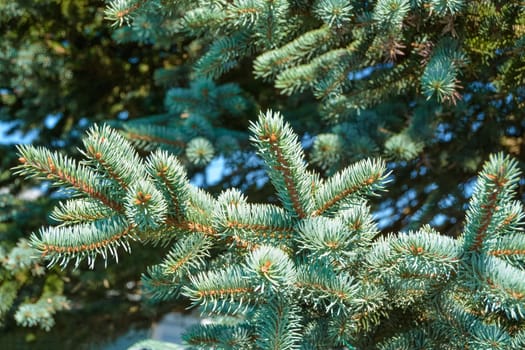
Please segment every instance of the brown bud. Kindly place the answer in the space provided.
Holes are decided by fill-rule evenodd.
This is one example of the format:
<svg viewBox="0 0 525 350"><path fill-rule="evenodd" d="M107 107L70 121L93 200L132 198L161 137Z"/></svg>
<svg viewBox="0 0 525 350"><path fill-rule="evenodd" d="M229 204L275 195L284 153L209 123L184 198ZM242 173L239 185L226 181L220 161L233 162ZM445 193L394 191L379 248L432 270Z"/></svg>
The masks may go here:
<svg viewBox="0 0 525 350"><path fill-rule="evenodd" d="M266 273L268 273L270 268L272 264L269 260L265 262L263 266L261 266L261 272Z"/></svg>

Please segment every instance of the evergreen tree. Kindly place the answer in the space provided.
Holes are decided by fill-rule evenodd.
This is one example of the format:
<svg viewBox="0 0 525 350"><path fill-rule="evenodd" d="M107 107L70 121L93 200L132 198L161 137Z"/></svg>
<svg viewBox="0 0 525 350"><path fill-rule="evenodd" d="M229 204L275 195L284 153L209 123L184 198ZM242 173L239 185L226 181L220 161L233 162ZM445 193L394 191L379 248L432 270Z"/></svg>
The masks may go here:
<svg viewBox="0 0 525 350"><path fill-rule="evenodd" d="M256 111L270 107L282 110L305 144L314 140L306 151L313 167L331 180L341 176L349 163L380 154L388 160L385 167L393 171L389 193L382 193L380 210L386 217L379 222L382 230L416 232L421 223L431 222L449 235L466 235L461 225L462 214L475 173L488 154L502 149L519 156L523 151L523 43L524 7L519 1L434 1L382 0L369 2L336 0L296 1L200 1L110 0L104 15L120 27L112 35L126 49L123 55L111 56L115 49L98 31L61 18L39 28L31 24L39 10L53 18L58 13L74 13L100 24L101 12L94 9L103 3L41 1L31 8L22 1L2 4L1 27L11 29L2 45L0 66L17 68L0 70L5 85L1 90L4 120L25 119L19 126L26 129L39 124L48 113L59 113L59 122L50 139L52 146L62 146L55 136L78 135L78 120L88 115L97 121L126 111L130 122L113 122L130 144L109 129L91 129L90 136L107 133L126 145L112 152L128 151L132 144L144 156L159 148L178 156L178 161L191 173L220 153L226 156L233 174L223 182L239 184L246 191L251 153L248 148L248 123ZM71 217L76 222L95 221L91 226L75 227L79 235L112 226L116 233L130 219L147 238L163 236L164 209L127 206L120 195L128 195L128 187L153 196L134 199L145 204L164 197L165 207L176 217L183 208L170 208L172 198L160 189L154 200L151 184L134 182L141 177L149 177L137 157L123 157L113 174L107 164L97 163L96 145L86 144L85 155L91 159L89 166L71 164L64 158L48 153L59 165L38 157L50 177L65 182L77 178L73 191L90 194L93 203L71 201L55 211L55 218L69 220L70 212L89 214ZM295 193L276 192L294 227L319 207L308 196L306 182L321 182L320 177L298 163L299 174L269 175L273 183L303 183ZM112 82L134 81L116 90L96 89L93 95L82 85L94 76ZM163 107L149 83L142 84L143 77L155 70L155 81L167 89ZM122 91L131 91L141 86L130 98L147 96L147 108L121 101ZM269 183L254 200L269 202L271 214L278 200L271 196ZM120 238L93 249L112 254ZM314 216L337 216L340 209L327 209ZM96 185L99 174L106 174L113 180ZM183 228L195 232L212 220ZM105 221L97 215L110 215L114 210L122 215ZM61 84L61 91L48 89L50 80ZM109 49L102 54L92 43L99 42ZM64 251L49 255L66 262ZM187 197L204 196L200 191L189 190ZM53 168L68 168L69 173L55 174ZM18 40L20 31L27 34L31 40ZM88 46L78 38L92 35ZM251 175L259 174L257 160ZM72 31L54 31L60 25ZM199 199L199 203L216 203L209 199ZM97 104L106 100L112 107ZM311 248L300 248L303 255ZM106 190L117 197L110 199Z"/></svg>
<svg viewBox="0 0 525 350"><path fill-rule="evenodd" d="M236 1L159 1L119 0L109 2L105 15L117 26L128 28L128 40L185 43L193 78L239 83L244 92L252 97L258 109L280 109L300 135L307 134L315 138L308 154L312 164L327 175L332 175L350 162L372 156L381 156L389 161L389 168L396 169L391 194L383 203L384 209L390 211L392 218L382 223L385 229L398 230L431 221L453 236L460 233L462 212L468 198L464 189L471 187L476 171L489 154L502 150L515 155L524 154L522 137L525 124L522 111L525 98L523 64L525 11L521 1L496 1L388 0L366 1L339 0L287 1L242 0ZM178 88L167 92L166 109L191 117L193 110L183 110L185 97L169 100ZM219 125L233 125L232 131L244 131L247 125L226 116ZM211 124L201 123L203 136L215 142L207 125L218 125L215 118ZM176 75L176 67L158 73L168 77ZM440 220L435 220L434 207L440 207ZM208 115L197 111L199 122Z"/></svg>
<svg viewBox="0 0 525 350"><path fill-rule="evenodd" d="M444 237L428 226L412 231L380 237L366 200L368 196L382 195L390 175L383 160L363 159L326 178L308 168L297 136L279 113L268 111L251 124L251 142L263 160L281 205L252 203L238 190L227 190L215 197L189 183L185 172L177 158L163 150L153 151L144 160L119 133L108 127L92 127L84 140L84 160L80 161L40 147L19 146L20 164L17 173L30 177L47 178L57 185L70 190L73 197L55 208L53 216L61 225L44 228L31 237L31 244L50 265L86 264L93 266L96 260L118 259L119 250L129 251L130 240L173 245L162 263L150 268L143 278L144 287L154 300L160 301L185 296L206 315L213 319L213 324L192 328L185 337L186 344L195 349L305 349L372 348L519 349L525 345L525 294L523 262L523 205L514 199L520 175L516 161L501 154L490 157L480 174L466 214L463 232L459 238ZM140 344L148 349L163 346L154 342Z"/></svg>

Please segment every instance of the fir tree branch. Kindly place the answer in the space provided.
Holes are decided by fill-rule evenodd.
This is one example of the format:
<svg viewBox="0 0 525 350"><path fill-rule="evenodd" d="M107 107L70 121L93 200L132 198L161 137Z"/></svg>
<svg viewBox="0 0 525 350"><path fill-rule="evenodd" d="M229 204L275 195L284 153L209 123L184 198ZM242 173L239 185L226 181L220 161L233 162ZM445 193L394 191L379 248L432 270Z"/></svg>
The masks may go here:
<svg viewBox="0 0 525 350"><path fill-rule="evenodd" d="M299 223L297 229L299 234L296 239L300 249L306 251L309 256L313 258L320 257L327 258L335 264L339 266L346 267L352 260L356 258L356 251L354 246L358 237L351 234L345 227L342 220L324 217L316 217L304 220Z"/></svg>
<svg viewBox="0 0 525 350"><path fill-rule="evenodd" d="M493 256L500 258L508 262L511 265L523 269L525 268L525 238L523 232L517 232L512 234L507 235L496 240L488 249L487 254Z"/></svg>
<svg viewBox="0 0 525 350"><path fill-rule="evenodd" d="M172 138L174 137L165 132L165 128L159 127L155 127L151 125L147 126L142 126L134 125L130 126L126 125L124 126L125 130L124 133L125 137L137 146L146 145L151 148L151 144L172 146L171 149L174 150L182 150L187 145L184 141Z"/></svg>
<svg viewBox="0 0 525 350"><path fill-rule="evenodd" d="M122 204L110 197L106 188L101 185L97 180L98 175L88 167L79 164L73 160L57 153L53 153L43 148L38 148L27 145L22 145L17 147L20 155L19 161L22 163L17 169L17 174L24 175L28 177L36 177L43 176L47 179L52 180L59 185L67 185L77 191L85 194L99 201L110 208L118 212L122 212L124 208Z"/></svg>
<svg viewBox="0 0 525 350"><path fill-rule="evenodd" d="M179 276L186 274L191 271L205 266L205 258L210 256L208 251L212 248L212 243L208 237L204 235L196 234L184 237L174 245L160 266L163 268L164 275Z"/></svg>
<svg viewBox="0 0 525 350"><path fill-rule="evenodd" d="M154 178L164 194L164 197L168 204L169 208L168 216L171 220L178 221L182 221L185 213L188 199L188 188L189 184L186 173L176 158L163 151L157 151L148 158L147 165L147 172Z"/></svg>
<svg viewBox="0 0 525 350"><path fill-rule="evenodd" d="M143 6L149 0L112 0L108 5L105 11L105 18L113 22L113 26L121 26L124 22L129 24L132 18L132 14Z"/></svg>
<svg viewBox="0 0 525 350"><path fill-rule="evenodd" d="M154 230L161 227L164 223L166 219L168 210L167 203L162 194L149 179L144 179L134 182L127 192L125 198L125 213L129 222L140 231Z"/></svg>
<svg viewBox="0 0 525 350"><path fill-rule="evenodd" d="M251 139L258 147L258 152L265 161L269 169L269 175L273 184L277 191L285 209L296 215L300 218L306 217L310 212L312 207L311 196L311 188L306 176L306 168L303 161L304 157L302 149L295 135L288 124L284 123L280 114L269 111L265 114L260 114L258 122L251 125L250 129L254 135Z"/></svg>
<svg viewBox="0 0 525 350"><path fill-rule="evenodd" d="M50 215L50 218L62 223L64 225L68 225L98 220L111 216L115 213L113 210L96 200L91 200L87 197L82 199L75 199L64 202L60 202L57 207L54 208Z"/></svg>
<svg viewBox="0 0 525 350"><path fill-rule="evenodd" d="M231 312L235 313L240 312L242 307L248 307L248 304L256 300L254 285L252 286L249 279L245 278L241 269L237 266L217 271L203 272L195 276L190 276L191 285L187 285L183 287L183 295L187 296L192 301L193 305L197 305L201 304L206 307L208 305L212 306L212 311L219 310L223 312ZM236 310L229 310L230 302L238 302Z"/></svg>
<svg viewBox="0 0 525 350"><path fill-rule="evenodd" d="M218 203L210 194L200 189L193 186L188 186L188 198L185 211L185 216L183 221L179 221L167 218L167 224L173 227L195 233L200 232L204 234L213 236L217 234L217 230L214 226L215 212L218 208Z"/></svg>
<svg viewBox="0 0 525 350"><path fill-rule="evenodd" d="M199 59L195 65L195 71L200 76L216 79L237 66L242 58L246 56L251 52L250 48L249 33L239 32L234 35L223 37L213 42L208 52Z"/></svg>
<svg viewBox="0 0 525 350"><path fill-rule="evenodd" d="M332 34L328 27L321 27L321 28L305 33L282 47L266 52L257 57L254 63L254 72L255 76L267 79L272 78L284 69L308 59L315 55L320 50L327 50L327 45L332 38Z"/></svg>
<svg viewBox="0 0 525 350"><path fill-rule="evenodd" d="M388 317L391 306L389 304L389 299L390 297L385 289L380 285L372 283L364 282L358 285L357 296L350 301L350 305L352 309L352 313L350 317L352 324L351 326L354 330L354 334L357 332L369 332L380 323L382 318Z"/></svg>
<svg viewBox="0 0 525 350"><path fill-rule="evenodd" d="M249 278L255 287L253 291L263 294L269 295L287 290L296 281L296 272L294 264L288 255L280 249L268 245L264 245L254 250L247 256L244 268L246 272L246 278Z"/></svg>
<svg viewBox="0 0 525 350"><path fill-rule="evenodd" d="M481 293L485 299L487 307L491 309L491 311L496 312L503 311L509 319L521 320L525 319L525 274L523 270L518 269L495 257L491 256L485 257L481 256L473 259L473 266L480 285L484 287Z"/></svg>
<svg viewBox="0 0 525 350"><path fill-rule="evenodd" d="M86 151L82 153L89 159L91 163L97 167L102 173L107 174L107 178L117 183L122 189L126 190L130 183L143 178L145 174L142 166L142 162L138 155L130 143L121 136L116 130L112 129L105 125L101 128L95 125L88 132L87 137L82 140Z"/></svg>
<svg viewBox="0 0 525 350"><path fill-rule="evenodd" d="M233 242L247 244L252 247L254 247L259 244L266 244L270 243L280 245L289 245L292 239L294 230L292 225L290 216L283 210L275 206L267 205L237 204L235 205L226 205L217 218L218 227L219 233L227 238L232 238Z"/></svg>
<svg viewBox="0 0 525 350"><path fill-rule="evenodd" d="M344 0L320 0L315 3L312 11L314 15L323 21L326 25L330 26L334 30L340 30L351 23L353 15L354 16L352 4L348 1Z"/></svg>
<svg viewBox="0 0 525 350"><path fill-rule="evenodd" d="M367 256L367 262L378 274L389 278L393 276L398 276L403 279L426 279L430 281L439 278L448 279L454 276L459 268L462 255L462 251L456 241L448 237L442 236L428 227L424 227L421 231L411 232L397 237L391 236L379 240L372 250Z"/></svg>
<svg viewBox="0 0 525 350"><path fill-rule="evenodd" d="M159 264L147 268L147 273L141 275L142 290L148 295L153 303L172 300L179 296L183 285L189 282L186 275L173 277L173 275L166 275L164 272L164 268Z"/></svg>
<svg viewBox="0 0 525 350"><path fill-rule="evenodd" d="M93 268L97 254L101 254L107 263L107 257L112 254L118 262L117 247L122 246L126 252L130 250L128 239L133 237L133 226L126 223L124 219L120 216L110 218L85 224L65 227L51 227L40 231L38 235L33 234L31 237L31 245L41 253L42 257L48 260L48 266L52 266L56 264L65 267L71 260L75 260L75 266L78 266L81 260L87 258L89 267Z"/></svg>
<svg viewBox="0 0 525 350"><path fill-rule="evenodd" d="M485 249L486 241L496 234L496 229L500 223L510 220L509 225L512 221L513 217L498 218L498 214L501 209L503 199L511 197L515 190L517 181L519 180L519 170L516 162L508 157L504 157L502 153L491 157L489 161L485 164L476 184L475 190L469 205L466 215L465 234L464 232L465 249L468 251L479 252Z"/></svg>
<svg viewBox="0 0 525 350"><path fill-rule="evenodd" d="M266 304L260 309L255 317L256 333L258 337L255 344L261 349L287 350L300 349L300 341L302 338L300 331L301 327L301 319L298 312L298 307L293 303L289 303L291 301L274 298Z"/></svg>
<svg viewBox="0 0 525 350"><path fill-rule="evenodd" d="M351 275L344 273L336 273L320 260L311 264L303 264L298 267L296 287L298 288L300 295L308 304L313 304L314 308L319 308L332 315L345 315L349 313L348 304L356 295L358 288L358 283Z"/></svg>
<svg viewBox="0 0 525 350"><path fill-rule="evenodd" d="M379 232L378 228L370 212L370 208L363 202L351 206L345 210L339 211L336 218L340 219L345 227L355 238L356 245L367 249L370 247L372 239L376 237Z"/></svg>
<svg viewBox="0 0 525 350"><path fill-rule="evenodd" d="M209 236L214 236L218 233L216 229L211 225L207 225L192 221L181 221L175 220L168 218L165 223L170 227L178 229L181 232L202 233Z"/></svg>
<svg viewBox="0 0 525 350"><path fill-rule="evenodd" d="M386 166L384 162L379 160L363 160L348 167L333 176L327 181L321 185L314 198L317 207L311 216L318 216L327 212L332 213L344 208L344 205L352 201L352 198L365 194L374 194L374 191L381 190L385 184L388 174L385 174Z"/></svg>
<svg viewBox="0 0 525 350"><path fill-rule="evenodd" d="M258 19L254 24L255 36L254 34L255 44L265 49L273 49L280 45L286 37L288 32L288 28L287 24L289 20L289 3L285 0L276 0L271 2L265 1L259 1L261 13Z"/></svg>
<svg viewBox="0 0 525 350"><path fill-rule="evenodd" d="M250 349L253 342L257 339L257 335L253 331L253 327L246 324L242 324L234 326L218 324L213 324L209 325L201 325L193 326L183 337L185 345L186 344L199 349L210 349L214 348L221 349Z"/></svg>

